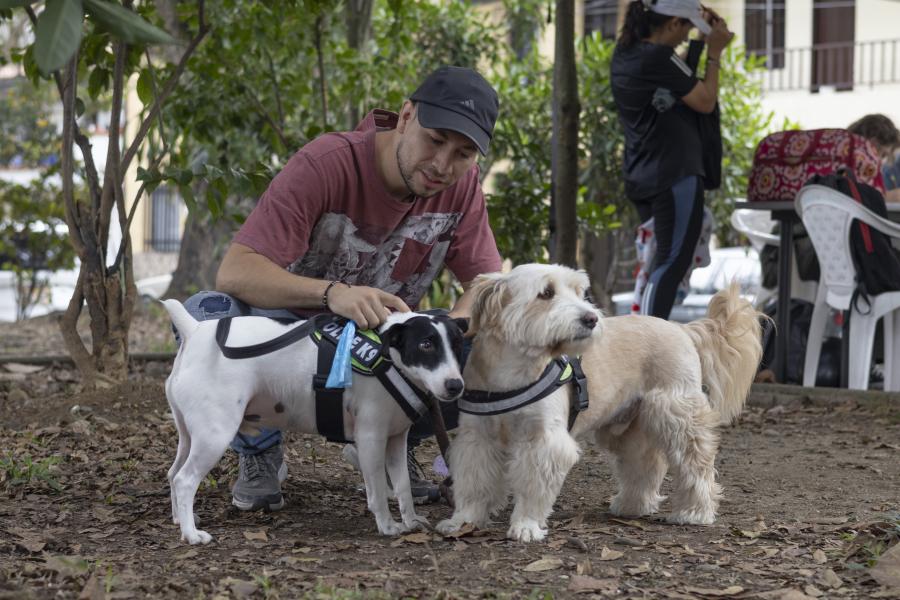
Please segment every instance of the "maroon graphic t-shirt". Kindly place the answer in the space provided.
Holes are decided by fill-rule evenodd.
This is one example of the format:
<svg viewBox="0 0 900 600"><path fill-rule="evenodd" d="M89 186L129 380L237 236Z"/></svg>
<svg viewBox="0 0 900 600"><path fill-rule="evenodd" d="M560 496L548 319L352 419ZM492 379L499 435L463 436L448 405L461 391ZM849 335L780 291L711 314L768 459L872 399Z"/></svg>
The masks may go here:
<svg viewBox="0 0 900 600"><path fill-rule="evenodd" d="M478 166L474 166L455 185L432 197L403 202L390 195L375 170L375 130L395 128L397 114L379 109L369 113L354 132L322 135L299 150L272 182L234 239L298 275L378 288L398 296L414 309L444 264L464 283L481 273L498 271L502 263L488 221L484 198L478 180Z"/></svg>

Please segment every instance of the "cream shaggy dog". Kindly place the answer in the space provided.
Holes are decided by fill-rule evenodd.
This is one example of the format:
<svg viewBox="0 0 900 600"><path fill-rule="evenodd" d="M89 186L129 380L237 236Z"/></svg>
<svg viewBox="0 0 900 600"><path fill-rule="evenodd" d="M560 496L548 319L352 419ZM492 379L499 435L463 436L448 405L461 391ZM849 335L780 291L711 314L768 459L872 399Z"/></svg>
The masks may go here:
<svg viewBox="0 0 900 600"><path fill-rule="evenodd" d="M519 410L493 416L463 414L450 453L456 508L453 516L437 525L442 533L454 532L466 522L484 527L490 515L505 507L510 490L515 504L507 537L525 542L544 539L547 520L567 472L580 456L576 439L591 439L613 454L613 468L620 488L609 504L611 513L621 516L639 516L655 513L664 499L658 492L668 468L673 472L673 494L669 522L688 524L709 524L714 521L722 489L716 481L714 463L718 448L717 426L731 422L740 413L761 356L759 313L741 297L736 284L712 297L707 318L683 325L641 315L606 318L586 332L579 327L579 316L595 310L582 297L587 287L586 275L557 265L522 265L508 274L483 277L478 284L469 333L478 332L464 374L467 388L506 392L536 379L548 362L561 353L582 354L582 365L588 380L590 406L578 415L571 433L567 429L572 385Z"/></svg>

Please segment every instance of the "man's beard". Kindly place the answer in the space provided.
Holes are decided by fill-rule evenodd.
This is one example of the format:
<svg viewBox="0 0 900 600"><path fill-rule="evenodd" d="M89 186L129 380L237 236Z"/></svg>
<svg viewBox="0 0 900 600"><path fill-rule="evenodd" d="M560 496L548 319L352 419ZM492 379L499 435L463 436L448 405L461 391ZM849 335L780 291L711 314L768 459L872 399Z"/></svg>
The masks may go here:
<svg viewBox="0 0 900 600"><path fill-rule="evenodd" d="M419 195L412 187L412 174L406 169L402 160L401 159L401 149L403 145L402 141L397 145L396 156L398 170L405 185L412 196L415 197Z"/></svg>

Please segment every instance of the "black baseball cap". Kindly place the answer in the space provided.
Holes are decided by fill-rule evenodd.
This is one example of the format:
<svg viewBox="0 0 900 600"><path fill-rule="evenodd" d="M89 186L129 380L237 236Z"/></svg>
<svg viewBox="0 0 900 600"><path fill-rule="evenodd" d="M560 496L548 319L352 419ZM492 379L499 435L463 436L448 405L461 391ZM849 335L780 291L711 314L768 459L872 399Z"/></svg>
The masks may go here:
<svg viewBox="0 0 900 600"><path fill-rule="evenodd" d="M416 91L409 98L416 103L419 123L426 128L451 130L463 134L475 143L482 155L487 153L499 109L499 100L496 92L492 87L480 74L469 68L446 66L438 69L428 76Z"/></svg>

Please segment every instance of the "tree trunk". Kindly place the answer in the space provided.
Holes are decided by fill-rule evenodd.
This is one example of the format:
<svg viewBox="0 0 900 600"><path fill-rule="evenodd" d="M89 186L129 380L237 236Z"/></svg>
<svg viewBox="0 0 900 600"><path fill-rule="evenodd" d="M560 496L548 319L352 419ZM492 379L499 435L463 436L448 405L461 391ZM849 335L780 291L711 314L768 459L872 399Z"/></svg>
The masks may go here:
<svg viewBox="0 0 900 600"><path fill-rule="evenodd" d="M174 272L170 284L163 297L183 300L200 290L215 290L215 280L218 267L233 234L233 225L230 219L223 218L213 221L209 215L203 215L193 212L188 215L181 243L177 268Z"/></svg>
<svg viewBox="0 0 900 600"><path fill-rule="evenodd" d="M579 107L575 58L575 42L574 27L575 23L574 0L556 0L554 74L554 123L554 153L556 160L554 165L553 188L556 222L555 261L572 267L577 266L577 244L578 238L576 208L578 185L578 141Z"/></svg>
<svg viewBox="0 0 900 600"><path fill-rule="evenodd" d="M345 18L347 33L347 42L349 47L357 52L364 52L365 43L369 37L373 0L347 0ZM356 99L350 98L348 102L347 112L348 118L348 129L354 129L361 118L361 111Z"/></svg>
<svg viewBox="0 0 900 600"><path fill-rule="evenodd" d="M72 245L81 262L77 283L67 309L60 320L60 327L66 348L88 387L124 381L127 377L128 335L137 293L133 277L131 242L123 189L124 175L158 116L164 101L174 89L191 56L208 31L204 16L204 0L198 0L199 29L182 53L180 60L144 116L137 133L123 154L121 150L120 126L128 49L126 44L118 41L113 44L115 63L112 79L112 100L110 110L109 139L103 182L101 186L88 139L79 131L75 113L78 64L78 51L66 66L64 76L55 75L63 106L63 138L60 164L67 224ZM88 191L87 197L76 197L74 190L74 144L81 148ZM122 240L115 259L108 265L108 246L111 220L115 211L122 234ZM77 331L78 321L85 304L90 315L91 347L89 352ZM32 22L37 20L32 10L26 7Z"/></svg>

